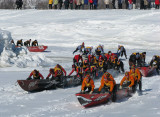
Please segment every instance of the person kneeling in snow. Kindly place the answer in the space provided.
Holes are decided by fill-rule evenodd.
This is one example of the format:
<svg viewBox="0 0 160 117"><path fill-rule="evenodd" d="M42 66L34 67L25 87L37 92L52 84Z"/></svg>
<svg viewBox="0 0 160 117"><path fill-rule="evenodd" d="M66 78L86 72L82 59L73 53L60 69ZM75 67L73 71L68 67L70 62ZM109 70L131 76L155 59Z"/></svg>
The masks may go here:
<svg viewBox="0 0 160 117"><path fill-rule="evenodd" d="M88 90L89 94L92 94L94 90L95 84L94 86L94 81L92 79L89 74L87 74L82 83L81 92L81 93L85 93L85 91L88 87Z"/></svg>
<svg viewBox="0 0 160 117"><path fill-rule="evenodd" d="M32 78L31 77L33 76L33 79L40 79L40 78L44 79L43 75L40 73L39 72L39 71L35 69L35 70L32 71L27 79L27 80L31 80Z"/></svg>
<svg viewBox="0 0 160 117"><path fill-rule="evenodd" d="M39 41L35 40L32 42L32 46L38 46L38 42Z"/></svg>
<svg viewBox="0 0 160 117"><path fill-rule="evenodd" d="M50 69L49 72L49 73L46 79L49 79L50 76L52 75L52 76L51 80L55 80L61 82L62 82L62 76L64 76L65 75L66 77L66 73L65 69L60 65L58 63L55 67Z"/></svg>
<svg viewBox="0 0 160 117"><path fill-rule="evenodd" d="M99 91L99 94L104 86L105 86L105 89L108 90L109 88L109 94L111 95L112 93L112 101L115 102L116 100L116 92L117 90L116 83L113 77L110 73L106 72L105 72L102 77L101 80L101 84L98 91Z"/></svg>
<svg viewBox="0 0 160 117"><path fill-rule="evenodd" d="M134 86L135 88L134 84L135 86L135 81L133 76L129 76L129 72L125 72L125 75L122 80L121 80L119 89L123 89L122 88L123 83L126 84L130 85L127 87L128 89L133 91L134 93Z"/></svg>

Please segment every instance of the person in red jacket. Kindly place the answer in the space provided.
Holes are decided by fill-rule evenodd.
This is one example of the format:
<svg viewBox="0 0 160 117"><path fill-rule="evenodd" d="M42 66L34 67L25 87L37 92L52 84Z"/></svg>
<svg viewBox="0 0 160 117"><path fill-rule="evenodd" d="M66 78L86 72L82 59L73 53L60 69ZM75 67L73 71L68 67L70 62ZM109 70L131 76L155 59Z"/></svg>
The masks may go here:
<svg viewBox="0 0 160 117"><path fill-rule="evenodd" d="M77 55L75 55L73 59L73 63L78 66L79 64L80 59L82 63L83 59L81 55L79 54Z"/></svg>
<svg viewBox="0 0 160 117"><path fill-rule="evenodd" d="M27 79L27 80L31 80L32 78L31 77L33 76L33 79L40 79L40 78L44 79L43 75L40 73L39 72L39 71L35 69L35 70L32 71Z"/></svg>
<svg viewBox="0 0 160 117"><path fill-rule="evenodd" d="M69 74L68 76L70 77L74 71L76 72L76 76L81 78L81 82L82 80L82 73L83 71L82 66L76 66L74 63L72 66L72 70Z"/></svg>
<svg viewBox="0 0 160 117"><path fill-rule="evenodd" d="M89 0L90 5L90 9L93 9L93 0Z"/></svg>
<svg viewBox="0 0 160 117"><path fill-rule="evenodd" d="M160 4L159 0L155 0L155 6L156 4L155 9L159 9L159 2Z"/></svg>

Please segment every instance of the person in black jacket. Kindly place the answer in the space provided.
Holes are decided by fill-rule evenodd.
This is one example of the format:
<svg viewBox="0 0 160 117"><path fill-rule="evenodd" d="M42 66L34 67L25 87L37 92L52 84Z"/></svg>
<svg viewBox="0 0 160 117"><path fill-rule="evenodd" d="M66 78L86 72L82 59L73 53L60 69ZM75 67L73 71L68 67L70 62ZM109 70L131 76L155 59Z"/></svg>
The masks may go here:
<svg viewBox="0 0 160 117"><path fill-rule="evenodd" d="M15 3L17 6L16 10L17 9L22 9L23 1L21 0L16 0L16 3Z"/></svg>
<svg viewBox="0 0 160 117"><path fill-rule="evenodd" d="M63 0L58 0L59 8L60 9L62 9Z"/></svg>

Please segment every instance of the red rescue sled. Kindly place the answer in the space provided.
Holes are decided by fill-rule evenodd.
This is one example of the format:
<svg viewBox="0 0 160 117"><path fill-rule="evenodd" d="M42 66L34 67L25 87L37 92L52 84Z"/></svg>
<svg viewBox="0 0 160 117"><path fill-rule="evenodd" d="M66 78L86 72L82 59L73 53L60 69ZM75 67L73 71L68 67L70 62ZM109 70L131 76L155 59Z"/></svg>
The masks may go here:
<svg viewBox="0 0 160 117"><path fill-rule="evenodd" d="M45 46L41 45L43 46L31 46L27 47L30 52L41 52L45 51L48 47L49 46Z"/></svg>
<svg viewBox="0 0 160 117"><path fill-rule="evenodd" d="M78 94L74 94L76 95L78 100L81 105L85 107L89 107L98 105L107 103L111 98L112 97L109 93L105 93L97 94L98 93L92 94L88 94L76 93ZM117 96L117 100L123 99L124 98L130 96L132 92L130 91L127 90L129 89L122 89L118 90L116 94Z"/></svg>
<svg viewBox="0 0 160 117"><path fill-rule="evenodd" d="M150 76L154 74L156 70L156 68L154 67L144 66L146 67L139 67L139 69L141 73L144 77L146 77Z"/></svg>

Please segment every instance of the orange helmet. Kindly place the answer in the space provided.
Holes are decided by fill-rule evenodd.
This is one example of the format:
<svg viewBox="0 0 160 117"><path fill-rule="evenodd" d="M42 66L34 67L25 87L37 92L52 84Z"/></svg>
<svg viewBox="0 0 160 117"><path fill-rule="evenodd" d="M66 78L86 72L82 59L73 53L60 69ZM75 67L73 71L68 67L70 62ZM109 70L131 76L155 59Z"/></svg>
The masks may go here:
<svg viewBox="0 0 160 117"><path fill-rule="evenodd" d="M132 64L131 69L135 69L135 65L133 65Z"/></svg>
<svg viewBox="0 0 160 117"><path fill-rule="evenodd" d="M128 76L129 74L129 72L125 72L125 76Z"/></svg>
<svg viewBox="0 0 160 117"><path fill-rule="evenodd" d="M107 79L110 75L107 71L105 74L105 78Z"/></svg>
<svg viewBox="0 0 160 117"><path fill-rule="evenodd" d="M50 70L50 73L54 73L54 69L52 67Z"/></svg>

